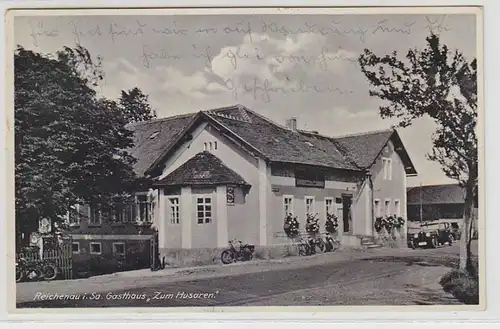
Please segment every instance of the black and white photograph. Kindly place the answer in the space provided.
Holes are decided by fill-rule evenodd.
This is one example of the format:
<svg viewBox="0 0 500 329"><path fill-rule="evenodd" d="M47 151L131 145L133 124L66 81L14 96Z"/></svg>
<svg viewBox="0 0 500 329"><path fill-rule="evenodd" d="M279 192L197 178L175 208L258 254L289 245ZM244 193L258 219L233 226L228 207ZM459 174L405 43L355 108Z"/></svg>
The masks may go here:
<svg viewBox="0 0 500 329"><path fill-rule="evenodd" d="M9 271L17 310L39 308L191 308L278 307L391 306L405 307L444 306L475 310L484 309L483 210L483 111L481 107L482 51L482 13L479 7L355 9L341 8L124 9L9 11L12 87L13 220Z"/></svg>

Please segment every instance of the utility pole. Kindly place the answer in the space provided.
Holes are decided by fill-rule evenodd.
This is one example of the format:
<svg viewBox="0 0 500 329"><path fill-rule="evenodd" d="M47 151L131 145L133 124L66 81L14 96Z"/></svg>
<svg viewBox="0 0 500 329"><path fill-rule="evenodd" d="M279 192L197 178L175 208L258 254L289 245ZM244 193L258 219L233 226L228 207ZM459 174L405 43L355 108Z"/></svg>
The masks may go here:
<svg viewBox="0 0 500 329"><path fill-rule="evenodd" d="M423 219L423 208L422 210L423 206L422 193L422 182L420 182L420 222L422 225Z"/></svg>

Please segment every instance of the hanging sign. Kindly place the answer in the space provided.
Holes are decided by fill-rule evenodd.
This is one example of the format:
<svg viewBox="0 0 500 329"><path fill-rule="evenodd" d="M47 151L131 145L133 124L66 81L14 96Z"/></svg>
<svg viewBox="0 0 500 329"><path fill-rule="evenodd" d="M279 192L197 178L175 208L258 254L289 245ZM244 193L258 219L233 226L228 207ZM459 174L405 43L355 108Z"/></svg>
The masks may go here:
<svg viewBox="0 0 500 329"><path fill-rule="evenodd" d="M226 189L226 193L227 205L234 205L234 187L232 186L227 186Z"/></svg>

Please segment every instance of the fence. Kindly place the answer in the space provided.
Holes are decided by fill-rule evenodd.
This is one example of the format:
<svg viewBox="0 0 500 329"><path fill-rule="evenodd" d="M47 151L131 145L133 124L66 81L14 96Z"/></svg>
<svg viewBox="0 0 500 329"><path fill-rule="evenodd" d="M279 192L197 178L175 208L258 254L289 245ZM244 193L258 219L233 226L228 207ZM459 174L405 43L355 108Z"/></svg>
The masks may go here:
<svg viewBox="0 0 500 329"><path fill-rule="evenodd" d="M21 258L25 259L28 262L33 262L37 261L48 262L53 264L58 267L61 272L60 277L66 280L73 278L72 263L72 247L71 243L63 243L59 248L52 250L44 250L41 256L39 251L31 251L20 253L16 255L16 262Z"/></svg>

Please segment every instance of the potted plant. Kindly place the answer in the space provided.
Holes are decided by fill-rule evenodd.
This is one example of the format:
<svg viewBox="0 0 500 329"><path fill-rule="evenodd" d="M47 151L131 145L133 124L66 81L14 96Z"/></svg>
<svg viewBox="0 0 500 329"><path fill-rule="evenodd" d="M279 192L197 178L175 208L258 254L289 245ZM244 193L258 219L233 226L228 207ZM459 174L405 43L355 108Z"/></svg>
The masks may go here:
<svg viewBox="0 0 500 329"><path fill-rule="evenodd" d="M318 221L320 220L319 219L316 213L316 215L311 214L307 214L306 221L306 230L309 234L314 235L318 234L319 232L320 227Z"/></svg>
<svg viewBox="0 0 500 329"><path fill-rule="evenodd" d="M299 233L299 221L298 221L296 216L294 216L290 213L285 217L284 224L284 230L286 234L289 238L295 238Z"/></svg>
<svg viewBox="0 0 500 329"><path fill-rule="evenodd" d="M338 220L337 216L331 213L327 213L327 218L325 224L325 229L328 233L332 234L337 232L339 224L338 225Z"/></svg>

